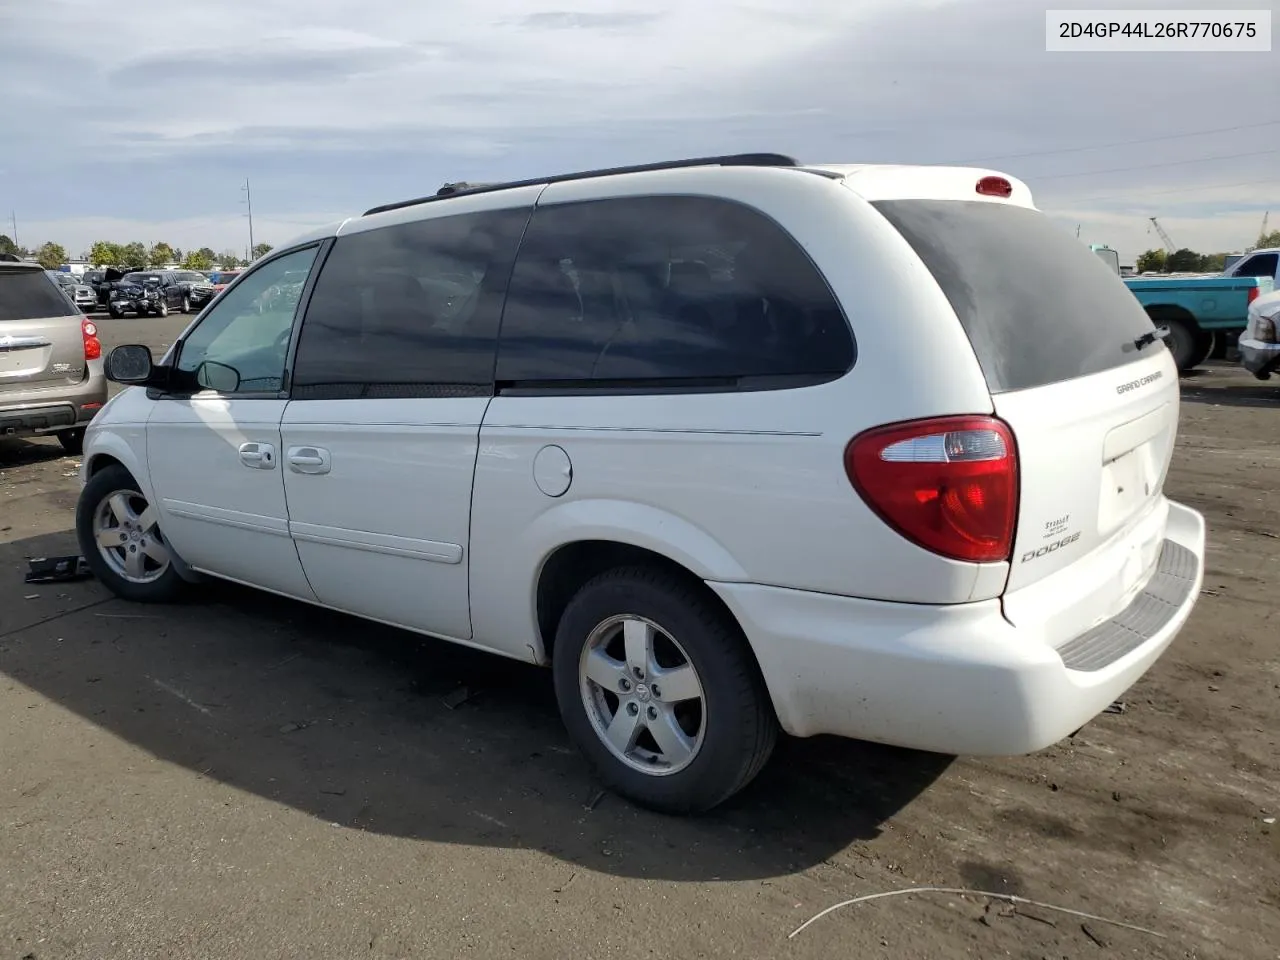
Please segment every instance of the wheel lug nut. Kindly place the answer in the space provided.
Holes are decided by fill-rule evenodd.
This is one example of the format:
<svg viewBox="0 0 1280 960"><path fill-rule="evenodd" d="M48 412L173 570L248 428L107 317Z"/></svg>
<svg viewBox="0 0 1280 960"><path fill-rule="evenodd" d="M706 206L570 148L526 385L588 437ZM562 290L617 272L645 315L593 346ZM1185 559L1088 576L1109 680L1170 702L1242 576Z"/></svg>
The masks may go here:
<svg viewBox="0 0 1280 960"><path fill-rule="evenodd" d="M658 712L656 708L652 705L650 705L647 710L647 713L650 720L656 720L658 717Z"/></svg>
<svg viewBox="0 0 1280 960"><path fill-rule="evenodd" d="M654 697L660 697L661 695L660 688L655 684L651 686L651 690Z"/></svg>
<svg viewBox="0 0 1280 960"><path fill-rule="evenodd" d="M643 679L644 673L642 669L638 667L632 669L637 679Z"/></svg>
<svg viewBox="0 0 1280 960"><path fill-rule="evenodd" d="M639 708L637 704L633 702L629 702L627 705L627 710L629 715L633 716L637 716Z"/></svg>

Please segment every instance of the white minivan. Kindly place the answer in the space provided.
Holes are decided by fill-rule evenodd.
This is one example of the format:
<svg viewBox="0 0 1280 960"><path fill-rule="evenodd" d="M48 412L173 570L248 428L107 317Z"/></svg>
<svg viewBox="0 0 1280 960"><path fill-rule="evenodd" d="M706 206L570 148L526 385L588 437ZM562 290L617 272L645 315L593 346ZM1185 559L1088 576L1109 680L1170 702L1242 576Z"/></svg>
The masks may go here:
<svg viewBox="0 0 1280 960"><path fill-rule="evenodd" d="M1036 211L1026 185L993 171L966 168L810 165L772 154L708 158L460 188L372 210L276 250L240 275L156 364L145 346L117 347L106 366L124 389L96 418L86 440L77 526L83 552L98 577L124 599L164 602L208 574L550 668L566 728L607 785L641 804L672 812L705 811L741 789L764 766L780 730L797 737L831 734L954 754L1010 755L1043 749L1088 722L1152 666L1187 620L1200 590L1206 544L1203 517L1162 493L1179 423L1178 373L1159 333L1120 279L1087 247Z"/></svg>

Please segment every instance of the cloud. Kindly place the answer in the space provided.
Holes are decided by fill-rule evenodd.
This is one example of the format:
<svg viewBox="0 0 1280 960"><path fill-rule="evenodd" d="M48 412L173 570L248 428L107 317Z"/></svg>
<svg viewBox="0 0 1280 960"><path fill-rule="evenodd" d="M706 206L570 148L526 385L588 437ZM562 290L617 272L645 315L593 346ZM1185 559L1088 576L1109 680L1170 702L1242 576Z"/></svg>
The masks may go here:
<svg viewBox="0 0 1280 960"><path fill-rule="evenodd" d="M1069 223L1091 223L1132 259L1153 215L1189 247L1216 249L1267 205L1280 210L1280 135L1253 95L1270 55L1077 55L1044 53L1044 8L1018 0L656 0L544 6L513 0L475 0L464 7L382 0L222 0L214 6L134 0L127 16L89 0L6 4L0 46L7 93L0 101L0 129L8 131L0 210L16 209L27 235L84 247L106 223L167 225L207 223L212 247L241 243L243 178L253 183L255 212L298 221L428 192L445 180L519 178L570 169L742 150L775 150L816 162L946 162L979 160L1027 179L1042 206Z"/></svg>

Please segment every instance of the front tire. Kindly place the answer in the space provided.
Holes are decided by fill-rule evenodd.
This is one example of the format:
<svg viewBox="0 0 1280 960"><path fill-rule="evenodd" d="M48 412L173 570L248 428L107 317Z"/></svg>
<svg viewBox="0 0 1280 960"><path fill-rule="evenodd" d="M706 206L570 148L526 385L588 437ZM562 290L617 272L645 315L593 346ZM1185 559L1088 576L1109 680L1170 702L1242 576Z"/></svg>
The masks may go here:
<svg viewBox="0 0 1280 960"><path fill-rule="evenodd" d="M189 296L184 296L181 305L181 312L188 315L191 311L191 302Z"/></svg>
<svg viewBox="0 0 1280 960"><path fill-rule="evenodd" d="M162 318L169 316L169 308L167 302L161 301L156 311L157 315Z"/></svg>
<svg viewBox="0 0 1280 960"><path fill-rule="evenodd" d="M568 732L606 786L642 806L668 813L696 813L711 809L745 787L762 769L776 742L778 725L763 683L738 626L692 584L658 569L626 566L602 573L583 586L569 603L557 629L553 657L555 687L561 715Z"/></svg>
<svg viewBox="0 0 1280 960"><path fill-rule="evenodd" d="M110 465L95 473L83 488L76 510L76 530L81 553L97 579L120 598L136 602L163 603L177 600L185 585L171 558L168 545L158 527L158 512L140 492L138 483L122 465Z"/></svg>
<svg viewBox="0 0 1280 960"><path fill-rule="evenodd" d="M122 311L114 306L110 306L108 309L109 315L113 318L118 319L122 317Z"/></svg>

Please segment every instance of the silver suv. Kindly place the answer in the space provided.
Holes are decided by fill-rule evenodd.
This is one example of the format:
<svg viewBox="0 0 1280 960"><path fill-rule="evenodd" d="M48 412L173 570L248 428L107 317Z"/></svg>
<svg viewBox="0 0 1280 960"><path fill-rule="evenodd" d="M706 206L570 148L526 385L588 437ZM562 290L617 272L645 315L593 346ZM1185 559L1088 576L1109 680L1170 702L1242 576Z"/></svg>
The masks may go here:
<svg viewBox="0 0 1280 960"><path fill-rule="evenodd" d="M0 260L0 438L54 433L69 454L81 453L85 426L107 401L107 381L103 372L102 347L95 322L86 316L38 264Z"/></svg>

